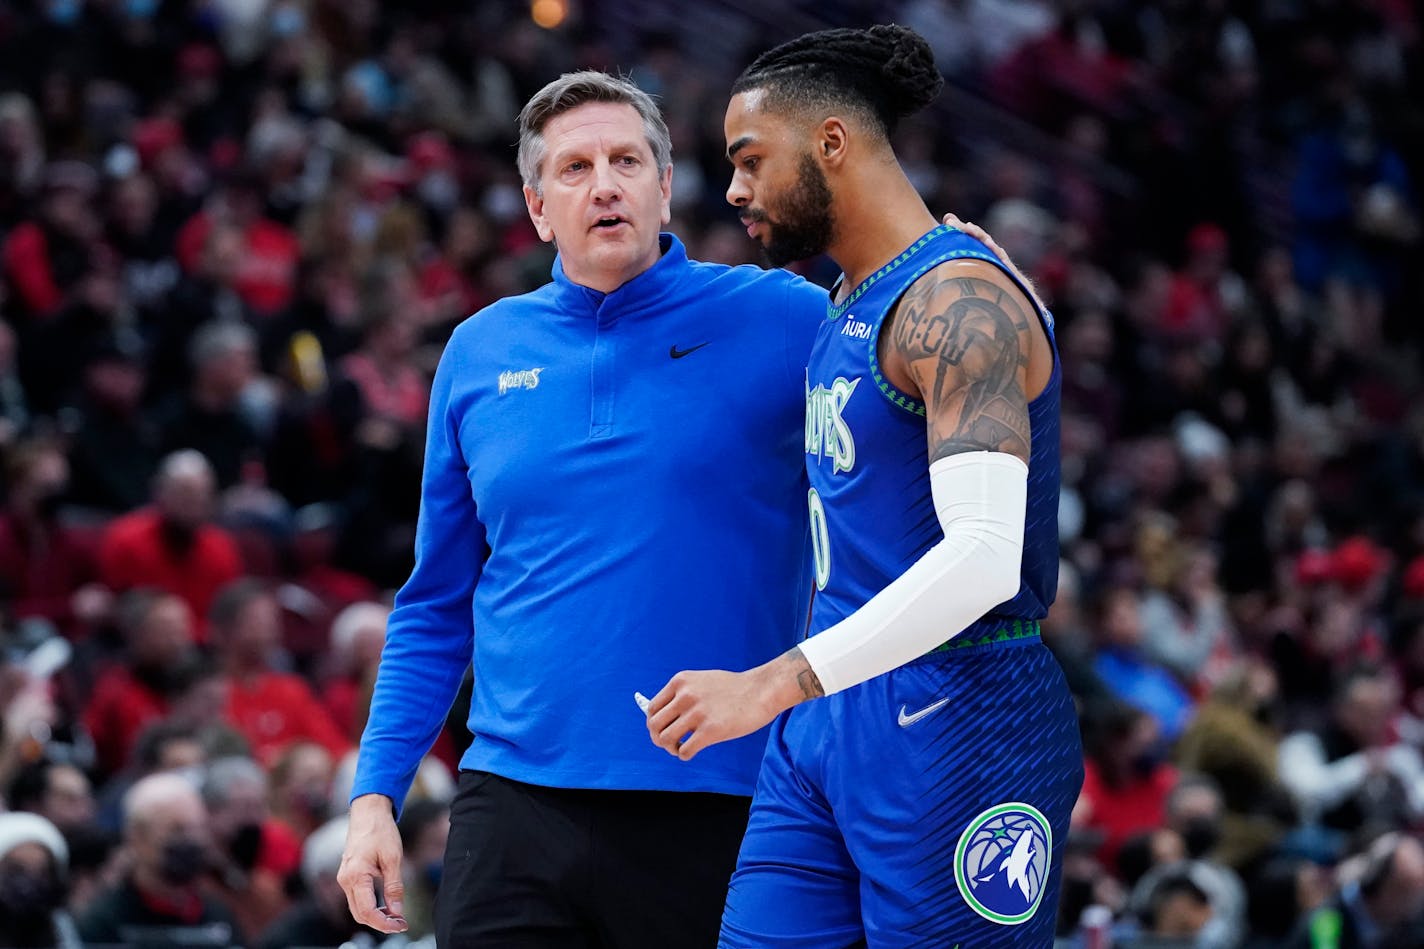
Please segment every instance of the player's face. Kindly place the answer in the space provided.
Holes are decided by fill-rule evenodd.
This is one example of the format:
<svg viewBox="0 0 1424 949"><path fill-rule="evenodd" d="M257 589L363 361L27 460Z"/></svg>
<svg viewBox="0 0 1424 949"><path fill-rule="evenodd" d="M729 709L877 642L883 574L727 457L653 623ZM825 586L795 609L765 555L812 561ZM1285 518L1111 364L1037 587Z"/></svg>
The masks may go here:
<svg viewBox="0 0 1424 949"><path fill-rule="evenodd" d="M752 238L759 241L768 260L775 266L817 255L827 250L833 234L832 193L822 170L815 160L803 130L784 118L760 108L762 93L755 89L734 96L727 109L724 125L729 157L734 168L726 199L739 209L739 217Z"/></svg>
<svg viewBox="0 0 1424 949"><path fill-rule="evenodd" d="M524 188L529 213L542 240L555 242L566 274L574 282L607 293L650 267L659 258L659 229L670 220L670 167L660 176L638 111L623 103L588 103L556 116L543 128L544 154L540 170L540 191Z"/></svg>

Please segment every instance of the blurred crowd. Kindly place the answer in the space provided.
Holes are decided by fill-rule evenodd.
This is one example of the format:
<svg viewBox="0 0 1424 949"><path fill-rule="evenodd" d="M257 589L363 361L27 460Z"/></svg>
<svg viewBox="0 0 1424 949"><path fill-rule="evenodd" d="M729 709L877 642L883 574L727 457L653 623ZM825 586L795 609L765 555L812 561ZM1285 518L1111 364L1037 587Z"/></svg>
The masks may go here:
<svg viewBox="0 0 1424 949"><path fill-rule="evenodd" d="M1424 941L1424 321L1420 321L1424 70L1417 8L1403 0L944 0L700 3L694 13L646 0L455 4L424 0L9 0L0 3L0 831L0 945L334 946L377 942L355 930L336 882L348 786L392 591L410 568L429 377L452 326L487 302L546 282L553 254L529 226L514 162L515 114L539 86L574 66L623 71L661 98L674 137L673 225L696 258L743 264L755 253L726 204L721 117L730 80L756 52L806 29L897 20L924 33L950 83L938 104L897 133L897 149L931 208L982 222L1033 279L1055 312L1064 368L1061 590L1045 630L1080 703L1088 772L1068 843L1059 925L1063 946L1419 947ZM402 818L410 932L386 944L427 941L465 715L459 701ZM801 268L826 283L826 260Z"/></svg>

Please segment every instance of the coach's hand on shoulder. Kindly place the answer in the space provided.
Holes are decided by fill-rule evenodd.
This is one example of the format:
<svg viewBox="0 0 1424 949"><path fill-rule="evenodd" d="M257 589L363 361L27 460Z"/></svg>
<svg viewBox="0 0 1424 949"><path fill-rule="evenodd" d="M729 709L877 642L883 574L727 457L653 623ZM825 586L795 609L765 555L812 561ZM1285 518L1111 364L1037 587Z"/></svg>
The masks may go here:
<svg viewBox="0 0 1424 949"><path fill-rule="evenodd" d="M647 710L647 725L654 744L687 762L700 751L711 745L749 735L770 723L779 713L807 699L825 694L799 649L793 649L774 660L742 673L715 670L679 672L651 701Z"/></svg>
<svg viewBox="0 0 1424 949"><path fill-rule="evenodd" d="M1005 265L1033 297L1033 302L1041 309L1047 309L1034 284L1018 267L1005 251L985 229L973 222L962 221L952 212L943 216L942 223L954 227L987 246Z"/></svg>
<svg viewBox="0 0 1424 949"><path fill-rule="evenodd" d="M391 800L384 795L370 794L356 798L352 803L346 844L337 878L346 896L353 918L358 922L380 932L389 934L406 931L407 924L403 916L403 900L404 886L401 875L402 849ZM378 906L377 892L383 895L383 906Z"/></svg>

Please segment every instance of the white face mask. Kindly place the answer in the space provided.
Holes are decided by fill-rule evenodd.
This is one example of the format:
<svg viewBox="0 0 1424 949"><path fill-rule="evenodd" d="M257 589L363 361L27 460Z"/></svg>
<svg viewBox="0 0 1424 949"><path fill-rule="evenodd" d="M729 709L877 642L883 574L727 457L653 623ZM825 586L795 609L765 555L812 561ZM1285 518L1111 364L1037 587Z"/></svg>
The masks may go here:
<svg viewBox="0 0 1424 949"><path fill-rule="evenodd" d="M1226 921L1218 916L1213 915L1197 934L1194 944L1198 949L1230 949L1236 945L1237 941Z"/></svg>

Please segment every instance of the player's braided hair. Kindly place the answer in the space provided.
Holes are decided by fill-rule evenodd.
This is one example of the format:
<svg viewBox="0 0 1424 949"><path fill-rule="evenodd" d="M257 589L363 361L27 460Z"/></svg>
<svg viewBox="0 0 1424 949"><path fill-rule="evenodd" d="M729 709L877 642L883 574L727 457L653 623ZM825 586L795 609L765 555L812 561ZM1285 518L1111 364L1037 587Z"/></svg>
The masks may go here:
<svg viewBox="0 0 1424 949"><path fill-rule="evenodd" d="M912 30L898 25L879 25L864 29L834 29L810 33L776 47L758 57L733 84L733 94L753 89L766 89L770 106L797 109L853 106L874 120L885 134L892 133L899 120L920 110L935 98L944 84L926 40Z"/></svg>

